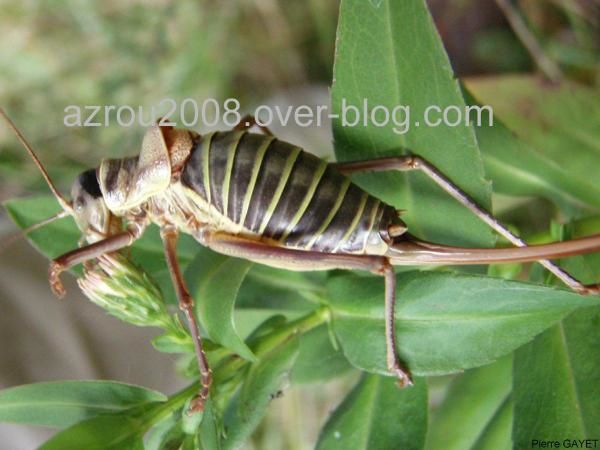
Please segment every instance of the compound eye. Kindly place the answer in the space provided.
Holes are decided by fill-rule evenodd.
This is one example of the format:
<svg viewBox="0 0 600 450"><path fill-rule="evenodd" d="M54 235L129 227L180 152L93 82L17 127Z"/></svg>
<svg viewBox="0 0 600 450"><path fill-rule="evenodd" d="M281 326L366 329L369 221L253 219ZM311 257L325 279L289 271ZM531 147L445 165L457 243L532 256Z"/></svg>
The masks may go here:
<svg viewBox="0 0 600 450"><path fill-rule="evenodd" d="M81 197L77 197L74 202L74 208L77 212L81 212L83 209L85 205L85 202L83 198Z"/></svg>

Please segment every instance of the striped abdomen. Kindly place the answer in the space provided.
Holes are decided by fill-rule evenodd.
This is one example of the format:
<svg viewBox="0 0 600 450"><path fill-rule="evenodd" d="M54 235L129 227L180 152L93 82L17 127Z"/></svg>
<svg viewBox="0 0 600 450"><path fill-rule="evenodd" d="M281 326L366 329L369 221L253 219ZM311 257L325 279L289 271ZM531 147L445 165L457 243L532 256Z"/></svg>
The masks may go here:
<svg viewBox="0 0 600 450"><path fill-rule="evenodd" d="M265 135L239 131L206 134L197 142L182 172L181 181L187 187L194 190L202 199L214 206L219 213L253 233L279 241L283 246L315 251L360 253L365 250L366 242L372 230L387 230L389 225L398 221L394 208L369 195L324 161L302 150L298 147Z"/></svg>

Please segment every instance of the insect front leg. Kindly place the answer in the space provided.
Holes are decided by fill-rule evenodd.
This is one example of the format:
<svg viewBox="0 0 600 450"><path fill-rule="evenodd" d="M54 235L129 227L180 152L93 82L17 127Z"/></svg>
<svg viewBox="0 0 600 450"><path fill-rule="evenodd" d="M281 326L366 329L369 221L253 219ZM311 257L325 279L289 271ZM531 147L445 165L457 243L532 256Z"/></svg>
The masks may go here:
<svg viewBox="0 0 600 450"><path fill-rule="evenodd" d="M271 246L261 242L250 240L220 232L213 233L205 232L196 237L203 244L218 252L236 257L248 259L269 265L301 270L347 269L352 270L366 270L383 276L385 281L385 330L388 370L398 378L399 387L413 385L410 372L404 363L400 360L396 343L395 326L396 279L393 267L387 258L379 256L367 255L336 254L296 250L281 247Z"/></svg>
<svg viewBox="0 0 600 450"><path fill-rule="evenodd" d="M49 280L53 293L60 298L64 296L65 290L60 278L60 274L65 271L76 265L98 257L104 254L116 251L129 246L140 237L144 230L145 226L137 223L131 223L125 231L116 234L99 241L71 251L55 259L50 263L49 272Z"/></svg>
<svg viewBox="0 0 600 450"><path fill-rule="evenodd" d="M178 232L173 226L163 226L160 233L163 242L166 259L172 282L174 286L180 309L185 313L193 340L201 379L201 387L199 393L190 406L190 412L198 412L203 410L205 402L208 397L212 380L212 373L207 360L206 355L203 349L202 340L199 331L194 312L194 303L183 278L177 258L176 251L176 245L178 237Z"/></svg>
<svg viewBox="0 0 600 450"><path fill-rule="evenodd" d="M527 247L526 243L502 224L491 214L480 206L467 194L449 179L435 166L419 156L407 155L408 156L391 157L360 161L333 164L341 173L348 174L363 172L374 172L394 170L403 171L410 171L419 170L426 175L446 192L472 212L490 227L517 247ZM584 285L550 260L542 259L537 261L574 291L583 294L600 293L600 284L592 285Z"/></svg>

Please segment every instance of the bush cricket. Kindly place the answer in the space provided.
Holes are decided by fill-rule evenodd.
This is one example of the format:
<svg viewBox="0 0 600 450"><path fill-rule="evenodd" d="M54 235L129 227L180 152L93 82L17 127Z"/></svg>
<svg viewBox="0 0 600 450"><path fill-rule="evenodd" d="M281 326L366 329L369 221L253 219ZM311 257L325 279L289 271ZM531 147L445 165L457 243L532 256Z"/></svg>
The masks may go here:
<svg viewBox="0 0 600 450"><path fill-rule="evenodd" d="M252 133L248 130L256 124L251 116L245 117L232 130L201 135L193 131L157 124L146 131L139 156L102 160L98 168L86 170L73 182L70 201L61 195L25 138L1 108L1 114L34 160L63 211L37 225L42 226L55 219L72 216L83 235L82 245L50 262L49 281L53 292L60 297L65 294L59 275L73 266L132 245L151 222L159 226L167 263L180 307L185 313L193 340L200 373L200 391L192 403L191 410L201 410L209 394L212 378L193 310L193 300L186 286L177 260L176 245L179 233L189 233L201 244L226 255L247 259L274 267L300 271L337 269L364 270L383 276L385 285L385 327L388 370L397 377L400 387L412 384L410 370L398 356L394 324L395 282L394 265L488 264L492 263L538 261L570 288L582 294L599 293L600 285L583 285L548 259L600 251L600 234L563 242L529 246L500 223L432 165L418 156L411 155L344 163L328 163L294 145L276 139L266 127L260 127L263 133ZM423 241L411 235L397 210L354 184L349 175L360 172L388 170L408 171L419 170L516 247L512 248L460 248Z"/></svg>

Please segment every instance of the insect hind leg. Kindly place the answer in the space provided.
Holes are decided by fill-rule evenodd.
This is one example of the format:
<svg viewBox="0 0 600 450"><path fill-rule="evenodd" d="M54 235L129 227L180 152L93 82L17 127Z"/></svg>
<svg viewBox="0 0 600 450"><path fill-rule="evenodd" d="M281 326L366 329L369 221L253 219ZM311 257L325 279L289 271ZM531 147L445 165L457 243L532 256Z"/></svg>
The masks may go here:
<svg viewBox="0 0 600 450"><path fill-rule="evenodd" d="M401 171L421 171L451 196L478 217L495 231L517 247L527 247L526 243L502 224L491 214L483 208L432 164L417 155L405 155L407 156L390 157L361 161L340 163L334 164L337 170L345 174L349 174L361 172L374 172L394 170ZM585 285L551 261L543 258L537 261L573 290L581 294L600 294L600 284Z"/></svg>
<svg viewBox="0 0 600 450"><path fill-rule="evenodd" d="M397 377L399 387L403 387L413 385L412 377L409 370L400 359L396 345L395 320L396 286L396 279L395 272L392 265L388 261L382 266L381 271L385 279L385 328L387 359L387 368Z"/></svg>
<svg viewBox="0 0 600 450"><path fill-rule="evenodd" d="M211 232L207 231L196 237L200 242L217 252L231 256L248 259L269 265L276 261L278 267L294 270L320 270L333 268L355 270L364 270L383 276L385 281L385 333L388 370L399 379L397 384L401 387L413 385L410 371L400 358L396 342L395 323L396 281L393 267L387 258L380 256L316 252L297 250L269 245L265 243L227 234L222 232Z"/></svg>

